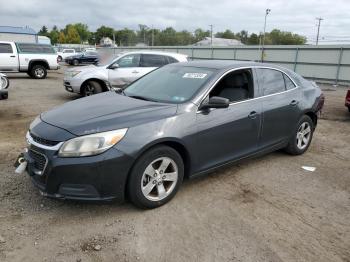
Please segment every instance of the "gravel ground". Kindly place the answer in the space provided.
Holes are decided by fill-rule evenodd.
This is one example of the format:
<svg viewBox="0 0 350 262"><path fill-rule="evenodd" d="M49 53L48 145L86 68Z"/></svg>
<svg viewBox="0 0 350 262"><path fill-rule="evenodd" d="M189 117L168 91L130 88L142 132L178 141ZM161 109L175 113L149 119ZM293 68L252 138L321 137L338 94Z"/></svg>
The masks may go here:
<svg viewBox="0 0 350 262"><path fill-rule="evenodd" d="M41 112L79 97L64 91L62 84L63 71L49 72L47 80L35 80L28 78L26 74L9 74L11 83L8 100L0 102L0 261L319 261L350 261L350 115L344 105L346 87L323 86L326 102L324 112L318 126L311 146L308 152L302 156L292 157L280 151L258 158L245 161L237 165L223 169L202 178L185 182L175 198L165 206L154 210L144 211L137 209L129 203L119 204L92 204L48 199L40 196L26 175L16 175L12 165L16 157L26 145L24 137L30 122ZM303 171L302 165L317 167L315 172Z"/></svg>

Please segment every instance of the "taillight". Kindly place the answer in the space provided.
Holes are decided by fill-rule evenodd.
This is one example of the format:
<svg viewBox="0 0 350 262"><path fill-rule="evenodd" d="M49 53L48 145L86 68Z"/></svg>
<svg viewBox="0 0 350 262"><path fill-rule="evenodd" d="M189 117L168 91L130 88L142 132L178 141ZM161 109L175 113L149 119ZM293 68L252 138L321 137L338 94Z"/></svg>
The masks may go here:
<svg viewBox="0 0 350 262"><path fill-rule="evenodd" d="M346 97L346 101L350 101L350 90L348 90L347 93Z"/></svg>

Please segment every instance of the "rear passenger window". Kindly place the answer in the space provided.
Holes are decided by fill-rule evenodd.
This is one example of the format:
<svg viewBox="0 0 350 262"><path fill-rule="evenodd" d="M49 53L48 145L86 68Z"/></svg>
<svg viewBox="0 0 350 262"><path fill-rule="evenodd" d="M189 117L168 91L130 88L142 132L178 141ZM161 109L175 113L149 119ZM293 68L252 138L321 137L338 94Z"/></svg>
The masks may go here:
<svg viewBox="0 0 350 262"><path fill-rule="evenodd" d="M295 88L295 85L287 75L283 74L284 79L286 88L287 90Z"/></svg>
<svg viewBox="0 0 350 262"><path fill-rule="evenodd" d="M160 67L165 65L168 64L168 61L166 57L161 55L145 54L142 55L142 59L141 66L144 67Z"/></svg>
<svg viewBox="0 0 350 262"><path fill-rule="evenodd" d="M259 81L263 91L264 96L273 94L285 91L286 90L285 85L285 81L282 72L276 70L270 69L257 69L257 72L259 76L260 81Z"/></svg>
<svg viewBox="0 0 350 262"><path fill-rule="evenodd" d="M13 53L12 46L9 44L0 44L0 53Z"/></svg>

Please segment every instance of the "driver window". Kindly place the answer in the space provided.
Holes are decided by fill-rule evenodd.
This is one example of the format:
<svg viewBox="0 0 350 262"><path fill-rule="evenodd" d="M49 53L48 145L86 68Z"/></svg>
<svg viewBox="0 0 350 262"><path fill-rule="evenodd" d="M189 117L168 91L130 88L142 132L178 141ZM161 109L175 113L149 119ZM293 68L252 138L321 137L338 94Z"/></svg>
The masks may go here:
<svg viewBox="0 0 350 262"><path fill-rule="evenodd" d="M140 54L130 54L132 55L127 55L123 57L120 58L117 62L120 68L135 67L139 67L140 61Z"/></svg>
<svg viewBox="0 0 350 262"><path fill-rule="evenodd" d="M251 69L245 69L243 70L238 70L230 73L225 76L221 79L210 93L209 96L210 97L216 96L226 98L232 103L233 102L243 101L254 97L254 87L252 73Z"/></svg>

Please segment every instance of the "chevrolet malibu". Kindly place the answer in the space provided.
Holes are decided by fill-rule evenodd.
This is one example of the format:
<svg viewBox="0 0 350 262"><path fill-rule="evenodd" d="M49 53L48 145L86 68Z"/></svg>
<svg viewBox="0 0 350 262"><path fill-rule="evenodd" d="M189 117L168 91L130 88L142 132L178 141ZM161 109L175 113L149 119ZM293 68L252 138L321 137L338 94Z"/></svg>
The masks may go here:
<svg viewBox="0 0 350 262"><path fill-rule="evenodd" d="M234 163L240 160L276 150L283 149L291 155L299 155L304 153L310 145L324 99L320 90L317 86L291 71L277 66L248 62L216 61L195 61L186 63L178 63L167 65L144 76L119 93L109 92L73 101L42 114L33 121L27 134L28 148L20 159L35 186L46 196L65 199L94 200L123 200L126 196L133 203L142 208L154 208L163 205L174 197L184 178L190 178L210 172L219 167Z"/></svg>

